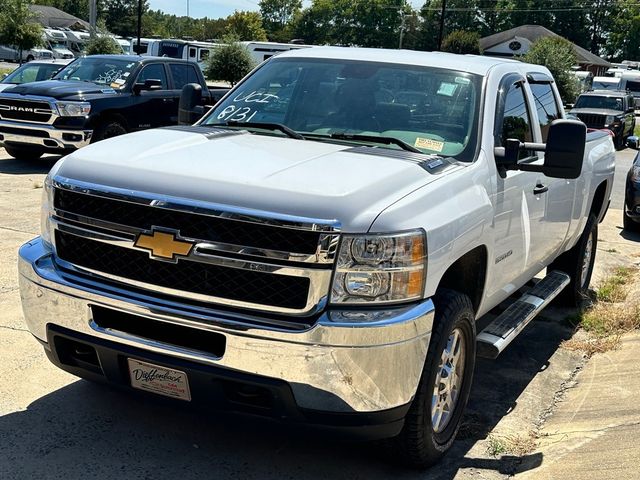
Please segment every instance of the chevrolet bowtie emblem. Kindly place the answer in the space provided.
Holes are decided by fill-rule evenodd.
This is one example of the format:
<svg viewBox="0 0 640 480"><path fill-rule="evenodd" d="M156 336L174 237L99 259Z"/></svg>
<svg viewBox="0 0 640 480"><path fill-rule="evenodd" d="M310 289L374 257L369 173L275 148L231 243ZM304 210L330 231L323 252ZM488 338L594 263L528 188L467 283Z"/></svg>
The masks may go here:
<svg viewBox="0 0 640 480"><path fill-rule="evenodd" d="M141 233L136 240L134 246L148 250L151 258L163 259L173 261L177 260L176 256L188 256L194 245L187 241L178 239L178 232L166 231L161 231L152 229L151 233Z"/></svg>

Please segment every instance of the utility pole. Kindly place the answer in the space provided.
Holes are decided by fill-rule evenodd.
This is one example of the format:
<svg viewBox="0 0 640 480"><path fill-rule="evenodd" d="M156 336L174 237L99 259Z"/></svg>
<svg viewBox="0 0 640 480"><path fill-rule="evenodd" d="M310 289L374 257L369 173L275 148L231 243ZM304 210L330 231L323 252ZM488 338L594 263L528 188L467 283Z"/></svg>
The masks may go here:
<svg viewBox="0 0 640 480"><path fill-rule="evenodd" d="M444 31L445 9L446 11L446 0L442 0L441 14L440 19L440 23L438 41L438 51L441 51L442 47L443 35Z"/></svg>
<svg viewBox="0 0 640 480"><path fill-rule="evenodd" d="M89 0L89 12L90 34L90 38L94 38L96 34L96 30L97 8L97 0Z"/></svg>
<svg viewBox="0 0 640 480"><path fill-rule="evenodd" d="M187 13L187 17L191 16L190 15L189 10L189 0L186 0Z"/></svg>
<svg viewBox="0 0 640 480"><path fill-rule="evenodd" d="M402 49L403 38L404 34L405 26L405 14L404 10L400 10L400 14L401 22L400 29L399 44L398 49Z"/></svg>
<svg viewBox="0 0 640 480"><path fill-rule="evenodd" d="M143 0L138 0L137 24L137 51L136 53L140 54L141 48L141 32L142 10L142 6Z"/></svg>

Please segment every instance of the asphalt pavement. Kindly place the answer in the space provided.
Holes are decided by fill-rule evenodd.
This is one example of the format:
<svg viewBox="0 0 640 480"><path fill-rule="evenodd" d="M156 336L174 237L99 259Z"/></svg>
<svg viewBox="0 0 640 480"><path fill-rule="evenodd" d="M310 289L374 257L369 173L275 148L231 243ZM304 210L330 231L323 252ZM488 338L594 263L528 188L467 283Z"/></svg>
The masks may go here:
<svg viewBox="0 0 640 480"><path fill-rule="evenodd" d="M470 404L451 454L439 465L426 472L406 471L394 464L384 446L349 441L258 419L191 411L182 404L174 404L149 395L135 395L78 379L50 365L40 344L26 331L20 307L16 265L18 246L38 234L42 180L58 157L48 157L36 163L13 160L0 150L0 346L0 479L7 480L33 478L74 480L89 478L110 479L135 478L191 480L203 478L282 479L389 479L503 479L528 472L529 478L604 478L597 462L587 471L580 462L595 449L624 467L615 478L636 478L637 450L632 439L640 438L635 400L640 396L640 372L627 364L640 356L639 342L625 342L620 354L596 357L586 364L582 354L561 347L563 341L572 337L573 329L563 320L571 311L547 308L496 361L478 360ZM612 207L601 227L595 282L604 277L613 266L637 263L638 239L621 231L621 210ZM618 151L613 201L622 203L620 180L630 165L635 151ZM578 441L570 432L576 418L583 436L624 440L626 448L616 448L616 442L593 441L573 447ZM542 432L539 448L501 449L500 438L522 445ZM564 402L557 401L569 385L575 385L575 399L569 391ZM622 433L617 438L597 433L603 429ZM558 465L572 466L559 473ZM542 418L548 419L541 431Z"/></svg>

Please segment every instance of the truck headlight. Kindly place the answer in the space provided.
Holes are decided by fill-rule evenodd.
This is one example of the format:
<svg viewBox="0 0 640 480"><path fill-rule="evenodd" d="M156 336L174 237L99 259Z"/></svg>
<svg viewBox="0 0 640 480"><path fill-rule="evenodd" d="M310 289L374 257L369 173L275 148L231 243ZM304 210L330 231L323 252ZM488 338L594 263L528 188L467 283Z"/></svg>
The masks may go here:
<svg viewBox="0 0 640 480"><path fill-rule="evenodd" d="M413 231L391 234L343 235L339 249L335 275L331 295L331 302L335 304L355 304L372 303L383 304L396 303L419 299L424 295L426 251L426 242L424 230Z"/></svg>
<svg viewBox="0 0 640 480"><path fill-rule="evenodd" d="M56 104L60 115L65 116L76 117L85 116L89 114L91 110L91 105L87 102L57 102Z"/></svg>
<svg viewBox="0 0 640 480"><path fill-rule="evenodd" d="M41 237L44 243L48 248L52 249L51 230L52 232L51 218L53 211L53 188L50 176L46 176L43 186L41 209Z"/></svg>

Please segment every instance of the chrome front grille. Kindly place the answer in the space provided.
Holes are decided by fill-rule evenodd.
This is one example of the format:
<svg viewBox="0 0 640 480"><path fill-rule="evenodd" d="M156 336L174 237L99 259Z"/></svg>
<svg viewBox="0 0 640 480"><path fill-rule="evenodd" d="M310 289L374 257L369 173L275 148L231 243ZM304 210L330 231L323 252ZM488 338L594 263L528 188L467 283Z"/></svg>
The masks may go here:
<svg viewBox="0 0 640 480"><path fill-rule="evenodd" d="M268 312L303 319L316 313L324 307L328 295L334 258L339 238L339 227L336 222L307 219L279 218L275 215L183 200L142 193L131 194L82 184L65 182L54 181L52 224L55 230L53 237L57 261L60 267L144 289L164 295L226 307ZM143 236L154 236L154 232L169 233L191 249L173 258L159 258L137 240Z"/></svg>
<svg viewBox="0 0 640 480"><path fill-rule="evenodd" d="M53 108L49 102L40 100L24 99L18 98L0 97L0 119L39 123L49 123L55 113Z"/></svg>

